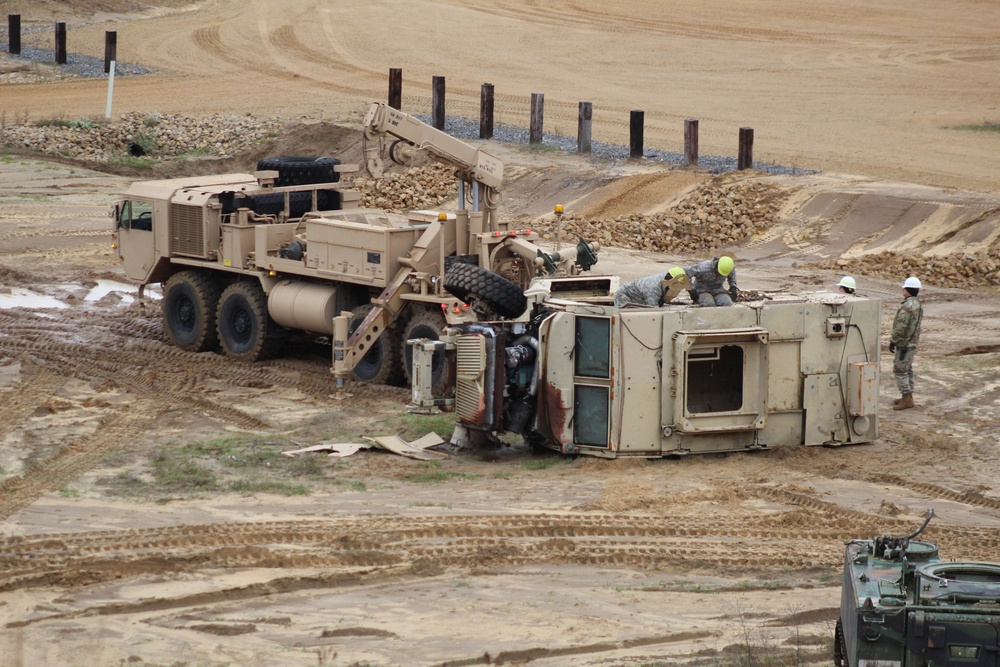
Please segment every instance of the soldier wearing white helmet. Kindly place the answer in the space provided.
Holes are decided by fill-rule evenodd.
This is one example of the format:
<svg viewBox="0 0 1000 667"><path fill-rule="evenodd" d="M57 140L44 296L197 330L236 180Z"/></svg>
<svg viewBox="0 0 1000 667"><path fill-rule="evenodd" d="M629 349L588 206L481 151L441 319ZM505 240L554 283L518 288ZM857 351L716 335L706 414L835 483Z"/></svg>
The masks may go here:
<svg viewBox="0 0 1000 667"><path fill-rule="evenodd" d="M921 281L915 277L907 277L902 286L904 298L897 311L892 327L889 349L894 355L893 366L893 374L902 398L894 400L893 410L899 410L913 408L914 375L912 365L921 330L922 306L917 297L921 288Z"/></svg>
<svg viewBox="0 0 1000 667"><path fill-rule="evenodd" d="M853 277L849 276L844 276L838 284L839 291L846 294L853 295L856 291L856 283Z"/></svg>

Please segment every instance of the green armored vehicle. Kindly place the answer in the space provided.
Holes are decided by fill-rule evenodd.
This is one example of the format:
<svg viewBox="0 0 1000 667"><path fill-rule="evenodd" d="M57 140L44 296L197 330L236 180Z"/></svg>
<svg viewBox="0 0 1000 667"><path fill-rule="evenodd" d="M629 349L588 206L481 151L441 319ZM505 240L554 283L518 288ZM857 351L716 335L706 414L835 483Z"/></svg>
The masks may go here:
<svg viewBox="0 0 1000 667"><path fill-rule="evenodd" d="M869 540L851 540L846 546L841 612L835 631L834 662L837 667L890 667L995 666L1000 656L1000 563L942 561L936 545L930 542L913 540L929 523L934 511L929 510L924 524L916 532L900 537L886 535Z"/></svg>

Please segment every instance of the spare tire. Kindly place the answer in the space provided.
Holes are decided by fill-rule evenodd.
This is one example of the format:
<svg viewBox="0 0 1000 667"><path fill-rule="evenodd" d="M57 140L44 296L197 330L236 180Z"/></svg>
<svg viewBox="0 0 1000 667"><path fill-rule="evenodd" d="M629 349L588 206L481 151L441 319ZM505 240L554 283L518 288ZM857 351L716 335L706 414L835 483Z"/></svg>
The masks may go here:
<svg viewBox="0 0 1000 667"><path fill-rule="evenodd" d="M334 166L341 164L339 159L328 157L304 156L265 157L257 162L257 171L274 170L279 172L279 176L275 183L277 187L339 182L339 172L335 171Z"/></svg>
<svg viewBox="0 0 1000 667"><path fill-rule="evenodd" d="M520 287L503 277L487 269L477 265L456 263L446 273L444 286L447 291L465 302L474 296L502 317L513 318L523 313L527 306L527 299Z"/></svg>

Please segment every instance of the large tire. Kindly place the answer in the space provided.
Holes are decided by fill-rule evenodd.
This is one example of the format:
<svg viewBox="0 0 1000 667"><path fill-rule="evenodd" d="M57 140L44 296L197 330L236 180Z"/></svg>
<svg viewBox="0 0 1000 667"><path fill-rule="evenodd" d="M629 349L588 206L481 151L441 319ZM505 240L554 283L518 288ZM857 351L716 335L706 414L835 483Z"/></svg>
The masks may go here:
<svg viewBox="0 0 1000 667"><path fill-rule="evenodd" d="M234 283L227 287L220 298L217 317L218 337L223 350L227 356L244 361L256 361L269 357L273 347L273 342L267 339L269 320L266 296L258 282L241 281Z"/></svg>
<svg viewBox="0 0 1000 667"><path fill-rule="evenodd" d="M322 183L339 182L339 173L334 170L335 166L341 164L339 159L327 157L301 156L283 156L266 158L259 160L257 166L257 171L268 170L275 170L279 172L279 176L275 183L276 187Z"/></svg>
<svg viewBox="0 0 1000 667"><path fill-rule="evenodd" d="M368 342L369 349L353 368L354 375L358 380L380 384L403 385L403 376L399 338L399 334L396 329L389 327L373 342ZM369 303L354 309L349 324L349 336L362 323L374 306Z"/></svg>
<svg viewBox="0 0 1000 667"><path fill-rule="evenodd" d="M403 362L403 368L407 384L411 384L413 377L413 348L408 344L408 340L423 338L438 340L447 324L444 316L440 311L423 308L416 312L402 328L401 345L401 354ZM453 385L454 379L454 366L452 362L453 357L442 351L437 351L433 354L432 363L432 390L435 396L442 396L449 387Z"/></svg>
<svg viewBox="0 0 1000 667"><path fill-rule="evenodd" d="M455 264L446 273L444 286L447 291L460 299L467 301L476 298L502 317L511 318L519 316L527 308L527 300L522 290L516 285L503 277L477 265Z"/></svg>
<svg viewBox="0 0 1000 667"><path fill-rule="evenodd" d="M194 269L174 274L164 284L161 310L168 337L173 344L182 349L194 352L202 352L216 349L218 345L216 326L216 314L221 291L219 285L206 273Z"/></svg>

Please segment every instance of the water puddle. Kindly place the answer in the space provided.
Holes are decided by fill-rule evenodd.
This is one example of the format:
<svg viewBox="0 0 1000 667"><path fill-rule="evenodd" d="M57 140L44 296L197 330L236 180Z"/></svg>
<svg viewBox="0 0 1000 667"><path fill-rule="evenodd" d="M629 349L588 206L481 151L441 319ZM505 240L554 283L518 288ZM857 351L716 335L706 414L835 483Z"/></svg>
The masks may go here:
<svg viewBox="0 0 1000 667"><path fill-rule="evenodd" d="M9 293L0 293L0 309L24 308L32 310L47 309L59 309L68 308L67 304L55 298L34 292L24 288L12 287Z"/></svg>

